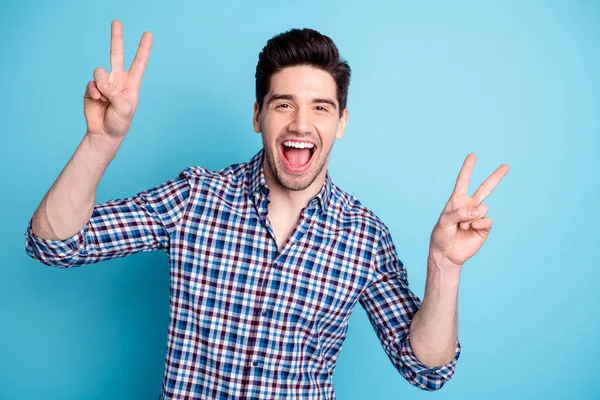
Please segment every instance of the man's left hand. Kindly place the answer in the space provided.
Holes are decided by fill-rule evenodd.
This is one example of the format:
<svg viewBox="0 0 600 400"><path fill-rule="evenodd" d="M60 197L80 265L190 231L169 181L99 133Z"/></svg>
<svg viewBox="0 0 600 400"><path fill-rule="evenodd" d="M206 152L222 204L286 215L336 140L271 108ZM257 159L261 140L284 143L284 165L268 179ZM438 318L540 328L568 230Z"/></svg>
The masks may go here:
<svg viewBox="0 0 600 400"><path fill-rule="evenodd" d="M437 261L445 266L458 269L480 249L489 234L492 227L492 220L486 216L488 212L488 206L481 203L493 190L510 169L508 165L502 164L485 180L471 197L467 192L473 168L476 158L475 154L469 154L466 158L460 172L453 192L432 232L429 251L430 257L434 257Z"/></svg>

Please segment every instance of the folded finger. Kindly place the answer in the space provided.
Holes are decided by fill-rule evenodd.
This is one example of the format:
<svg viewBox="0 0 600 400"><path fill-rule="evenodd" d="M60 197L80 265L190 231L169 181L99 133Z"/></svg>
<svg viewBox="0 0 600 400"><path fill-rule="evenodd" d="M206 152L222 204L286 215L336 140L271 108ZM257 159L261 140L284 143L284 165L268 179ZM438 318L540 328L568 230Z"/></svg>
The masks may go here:
<svg viewBox="0 0 600 400"><path fill-rule="evenodd" d="M102 94L110 101L114 109L121 117L125 118L129 118L132 116L134 109L132 105L123 94L121 90L116 86L112 84L106 80L102 80L97 83L97 87Z"/></svg>
<svg viewBox="0 0 600 400"><path fill-rule="evenodd" d="M89 98L96 100L100 97L100 93L97 91L96 86L94 81L90 81L86 86L86 91L85 89L84 97Z"/></svg>
<svg viewBox="0 0 600 400"><path fill-rule="evenodd" d="M108 100L108 98L103 95L100 91L100 90L97 85L99 83L95 82L94 83L94 87L97 92L98 92L99 96L99 100L104 101L102 102L107 102Z"/></svg>
<svg viewBox="0 0 600 400"><path fill-rule="evenodd" d="M477 220L472 222L471 225L472 228L477 230L481 230L490 231L492 227L493 222L491 218L482 218L484 219Z"/></svg>
<svg viewBox="0 0 600 400"><path fill-rule="evenodd" d="M471 225L474 221L480 220L485 218L489 210L488 206L484 204L481 204L475 208L479 211L479 216L478 216L471 221L467 221L463 222L460 223L460 228L466 230L470 229Z"/></svg>
<svg viewBox="0 0 600 400"><path fill-rule="evenodd" d="M104 80L108 80L109 78L109 74L107 71L100 67L94 69L93 74L94 81L99 82L97 81Z"/></svg>
<svg viewBox="0 0 600 400"><path fill-rule="evenodd" d="M105 96L101 94L101 92L97 86L97 83L101 80L110 80L110 75L107 71L100 67L94 69L93 74L96 85L95 89L97 90L100 95L99 101L100 100L104 102L108 101L108 100Z"/></svg>
<svg viewBox="0 0 600 400"><path fill-rule="evenodd" d="M443 212L440 216L438 223L439 227L443 229L448 229L460 224L464 222L468 222L476 219L480 217L481 211L478 207L470 207L460 207L453 211L449 212Z"/></svg>

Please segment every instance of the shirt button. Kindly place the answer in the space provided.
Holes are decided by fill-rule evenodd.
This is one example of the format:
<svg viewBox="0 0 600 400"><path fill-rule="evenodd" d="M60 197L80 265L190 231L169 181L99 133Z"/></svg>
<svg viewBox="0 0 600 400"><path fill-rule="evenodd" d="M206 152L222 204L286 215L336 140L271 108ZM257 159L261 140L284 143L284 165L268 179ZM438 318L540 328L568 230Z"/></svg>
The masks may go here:
<svg viewBox="0 0 600 400"><path fill-rule="evenodd" d="M276 263L274 263L273 266L275 268L279 268L279 265Z"/></svg>
<svg viewBox="0 0 600 400"><path fill-rule="evenodd" d="M262 313L263 316L266 316L268 313L265 309Z"/></svg>
<svg viewBox="0 0 600 400"><path fill-rule="evenodd" d="M253 361L252 365L253 364L255 366L259 365L258 364L258 361Z"/></svg>

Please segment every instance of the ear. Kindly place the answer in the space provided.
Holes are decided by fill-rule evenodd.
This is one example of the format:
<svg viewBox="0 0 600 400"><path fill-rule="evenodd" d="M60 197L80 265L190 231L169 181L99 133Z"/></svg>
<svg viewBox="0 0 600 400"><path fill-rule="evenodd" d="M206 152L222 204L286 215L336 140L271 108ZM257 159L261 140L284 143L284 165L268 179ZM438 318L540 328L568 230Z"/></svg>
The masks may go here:
<svg viewBox="0 0 600 400"><path fill-rule="evenodd" d="M344 135L346 128L348 120L348 110L346 107L343 112L338 124L338 128L336 134L336 139L342 139Z"/></svg>
<svg viewBox="0 0 600 400"><path fill-rule="evenodd" d="M254 130L256 133L260 133L262 131L260 123L260 110L257 102L255 102L254 105L253 124Z"/></svg>

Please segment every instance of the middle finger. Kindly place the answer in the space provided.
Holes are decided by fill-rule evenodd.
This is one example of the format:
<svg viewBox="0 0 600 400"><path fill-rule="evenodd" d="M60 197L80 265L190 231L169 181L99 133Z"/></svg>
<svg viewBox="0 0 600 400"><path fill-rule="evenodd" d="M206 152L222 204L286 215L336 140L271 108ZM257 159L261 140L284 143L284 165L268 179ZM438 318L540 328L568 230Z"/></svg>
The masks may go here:
<svg viewBox="0 0 600 400"><path fill-rule="evenodd" d="M475 204L480 204L494 189L503 177L508 173L510 169L507 164L502 164L486 179L476 191L472 197Z"/></svg>

